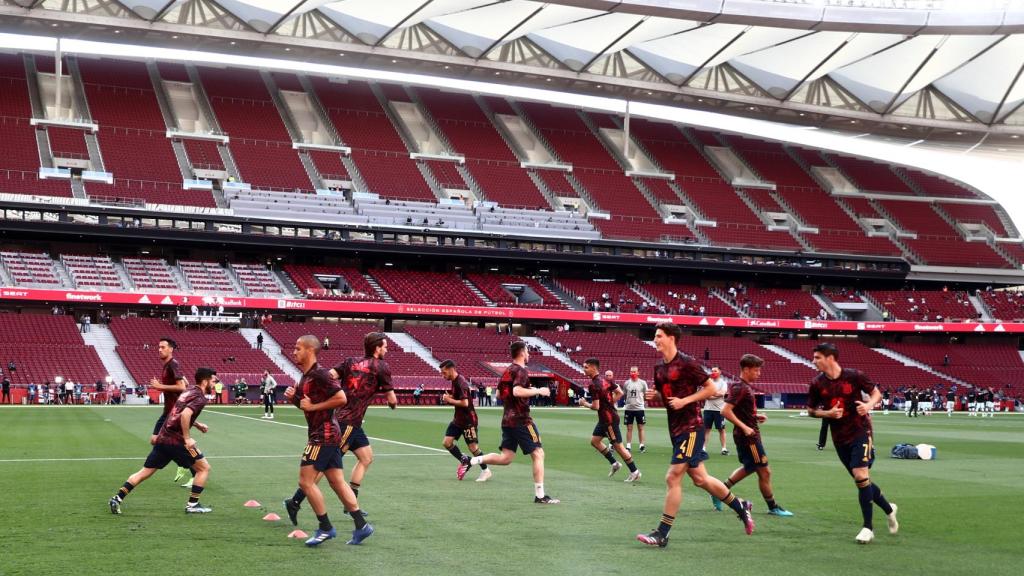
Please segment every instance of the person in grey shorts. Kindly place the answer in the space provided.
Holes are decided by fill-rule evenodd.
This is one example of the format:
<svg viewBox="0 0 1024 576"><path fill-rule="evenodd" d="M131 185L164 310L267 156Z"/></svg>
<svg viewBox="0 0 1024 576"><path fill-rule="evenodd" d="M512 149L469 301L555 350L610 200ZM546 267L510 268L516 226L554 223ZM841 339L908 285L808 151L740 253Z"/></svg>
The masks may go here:
<svg viewBox="0 0 1024 576"><path fill-rule="evenodd" d="M709 376L714 385L716 390L715 394L706 400L704 405L703 416L705 431L710 431L712 427L718 428L721 444L721 455L728 455L728 450L726 440L725 422L721 412L724 406L725 400L729 385L718 367L713 367Z"/></svg>
<svg viewBox="0 0 1024 576"><path fill-rule="evenodd" d="M639 378L638 367L634 366L630 368L630 377L624 383L624 389L626 437L626 449L631 451L631 443L634 421L638 427L639 449L641 453L646 452L644 428L646 423L645 410L645 395L648 389L647 382Z"/></svg>

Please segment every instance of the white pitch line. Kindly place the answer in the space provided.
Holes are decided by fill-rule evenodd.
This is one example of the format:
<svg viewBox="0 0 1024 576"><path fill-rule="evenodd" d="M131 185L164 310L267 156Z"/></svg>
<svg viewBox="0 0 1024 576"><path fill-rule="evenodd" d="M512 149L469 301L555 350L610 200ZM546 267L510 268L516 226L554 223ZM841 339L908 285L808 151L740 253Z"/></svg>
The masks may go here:
<svg viewBox="0 0 1024 576"><path fill-rule="evenodd" d="M29 459L0 459L0 464L5 463L38 463L61 462L89 462L135 460L141 460L144 458L137 456L130 457L100 457L78 458L51 458ZM291 454L286 455L234 455L228 456L206 455L206 457L214 460L233 459L274 459L293 458L298 459L302 455ZM380 457L411 457L437 456L440 454L409 453L407 454L375 454L375 458Z"/></svg>
<svg viewBox="0 0 1024 576"><path fill-rule="evenodd" d="M294 427L307 430L307 426L285 422L236 414L227 413L214 410L206 410L205 413L212 413L257 421ZM392 440L378 437L367 436L369 439L377 441L410 447L446 454L448 454L448 451L432 447Z"/></svg>

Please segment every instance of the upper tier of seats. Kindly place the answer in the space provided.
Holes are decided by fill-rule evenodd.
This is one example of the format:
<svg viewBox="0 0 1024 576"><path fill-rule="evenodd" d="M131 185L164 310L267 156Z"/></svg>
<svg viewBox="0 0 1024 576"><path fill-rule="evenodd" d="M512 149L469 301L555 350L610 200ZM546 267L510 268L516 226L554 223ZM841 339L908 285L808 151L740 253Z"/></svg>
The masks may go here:
<svg viewBox="0 0 1024 576"><path fill-rule="evenodd" d="M453 152L466 156L465 169L482 191L482 198L506 208L550 209L554 200L541 191L576 198L574 183L594 210L611 213L611 219L593 218L573 236L674 243L689 242L698 237L715 245L797 251L811 246L817 251L899 256L904 252L927 265L1010 268L1017 265L1019 247L1006 247L1014 263L982 241L966 243L960 230L920 209L921 203L882 201L884 216L864 198L833 197L821 190L805 166L835 166L862 190L900 194L910 197L975 198L977 192L935 176L882 163L794 148L639 119L631 120L632 136L659 169L676 174L675 184L648 178L631 178L591 127L618 128L620 122L605 114L526 102L516 106L501 98L448 93L433 89L314 78L306 85L294 74L272 73L278 88L300 92L310 85L343 144L352 147L351 161L343 165L338 153L296 151L279 110L258 70L198 67L198 77L220 128L232 138L220 151L215 142L184 139L187 161L178 166L146 65L140 62L82 58L78 61L90 113L101 128L96 134L105 168L115 176L113 184L85 183L87 196L213 208L217 202L209 191L182 189L181 181L188 168L224 169L221 153L230 153L242 179L256 190L312 191L314 184L301 161L307 154L322 177L351 182L385 198L436 202L439 194L420 171L429 169L442 188L469 187L453 164L413 160L408 156L417 144L403 141L388 102L415 103L431 116ZM67 180L39 180L40 157L35 130L48 131L51 150L58 154L88 156L80 129L32 127L26 69L21 55L1 55L0 68L0 192L68 197L73 194ZM749 191L755 209L785 210L817 232L769 231L765 223L703 155L703 146L729 146L763 178L777 184L777 192ZM572 173L525 168L478 101L497 114L516 115L520 109L537 129L536 137L554 151L559 160L573 164ZM989 206L958 205L940 201L937 205L954 221L986 224L998 237L1012 237L1016 232ZM860 216L891 219L898 227L919 234L895 243L884 237L868 238L864 228L843 210L848 207ZM718 224L696 228L663 222L663 204L689 204L702 218ZM164 62L157 64L162 79L190 83L185 65ZM41 71L53 69L52 57L33 56ZM359 223L371 221L361 217L335 219L333 211L325 217L332 222ZM239 215L257 216L250 206L240 204ZM488 224L479 228L499 232L516 232ZM313 219L314 208L291 217ZM268 218L283 216L265 211Z"/></svg>

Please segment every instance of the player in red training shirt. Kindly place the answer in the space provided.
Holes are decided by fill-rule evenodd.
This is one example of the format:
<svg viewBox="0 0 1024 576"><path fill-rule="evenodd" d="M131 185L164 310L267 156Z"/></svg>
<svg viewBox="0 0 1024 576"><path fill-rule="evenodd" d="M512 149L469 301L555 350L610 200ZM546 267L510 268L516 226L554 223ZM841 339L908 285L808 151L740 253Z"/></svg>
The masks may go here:
<svg viewBox="0 0 1024 576"><path fill-rule="evenodd" d="M745 354L740 360L740 380L730 386L722 411L724 417L734 424L733 438L739 460L742 466L731 473L724 483L727 488L731 488L750 474L756 473L761 493L769 509L769 514L782 517L790 517L792 513L778 505L774 498L774 494L771 482L771 470L768 463L768 458L761 439L759 425L767 420L766 416L757 412L756 400L751 386L759 379L764 360L752 354ZM717 510L721 511L721 503L712 495L712 502Z"/></svg>
<svg viewBox="0 0 1024 576"><path fill-rule="evenodd" d="M192 471L195 477L186 508L186 513L207 513L212 510L201 505L199 501L211 468L189 433L193 426L205 434L209 428L196 420L207 402L205 395L217 381L216 372L209 368L199 368L195 375L196 385L187 388L177 398L155 439L152 449L142 469L130 476L117 493L108 501L112 514L121 514L121 504L134 488L173 461L179 466Z"/></svg>
<svg viewBox="0 0 1024 576"><path fill-rule="evenodd" d="M308 547L317 546L336 536L336 531L329 519L324 498L317 485L321 477L325 477L347 511L351 513L356 527L348 544L359 544L374 532L373 526L367 523L360 511L356 496L345 481L342 461L341 446L344 441L341 430L335 415L335 409L345 406L347 401L346 393L316 361L320 350L320 342L315 336L305 335L296 341L293 351L293 356L298 367L304 372L298 386L286 388L284 397L302 410L307 422L308 442L300 462L299 485L317 516L319 526L314 536L304 542Z"/></svg>
<svg viewBox="0 0 1024 576"><path fill-rule="evenodd" d="M669 533L682 500L682 477L688 474L696 487L703 489L732 508L743 523L747 534L751 534L754 529L750 503L735 496L722 482L708 474L703 463L705 429L700 409L703 401L715 394L715 386L697 360L678 352L678 343L683 331L673 323L657 324L654 343L662 358L655 366L655 388L647 392L647 400L650 401L660 396L666 407L673 454L666 477L667 489L661 520L657 528L648 534L638 534L636 539L647 545L663 547L667 546Z"/></svg>
<svg viewBox="0 0 1024 576"><path fill-rule="evenodd" d="M504 372L498 384L498 394L503 405L501 453L491 453L481 456L475 456L469 460L472 465L509 465L515 457L517 448L532 458L535 489L535 504L559 504L559 500L546 494L544 487L544 454L540 435L530 415L529 398L536 396L550 396L550 389L546 387L533 388L526 365L529 360L529 352L524 341L515 341L510 344L510 355L513 361Z"/></svg>
<svg viewBox="0 0 1024 576"><path fill-rule="evenodd" d="M340 449L342 455L351 451L358 458L349 480L349 486L357 498L365 472L373 461L373 452L362 426L366 411L374 395L381 391L386 393L389 407L393 409L397 406L397 399L392 387L390 368L384 359L388 351L386 334L379 332L370 332L364 336L364 357L348 358L326 374L331 378L336 379L346 392L347 403L334 412L341 432ZM305 497L301 486L291 498L284 501L286 510L293 525L297 523L297 514Z"/></svg>
<svg viewBox="0 0 1024 576"><path fill-rule="evenodd" d="M838 362L839 352L835 345L828 343L820 343L813 350L812 362L821 373L810 383L808 402L808 412L811 417L828 419L831 430L833 444L840 459L855 482L863 518L863 527L856 537L857 543L866 544L873 540L873 504L878 505L887 516L889 532L893 534L897 533L899 527L896 516L897 507L886 500L880 488L871 481L870 470L874 460L874 450L870 412L878 403L882 396L881 392L865 374L857 370L841 367Z"/></svg>
<svg viewBox="0 0 1024 576"><path fill-rule="evenodd" d="M618 452L631 472L624 482L635 482L641 478L641 473L637 468L629 451L623 447L616 404L623 394L622 390L611 380L599 376L600 364L598 358L588 358L583 365L585 374L592 379L589 388L591 401L581 398L579 405L598 412L598 422L592 433L591 444L611 464L609 478L621 468L621 464L615 459L613 452ZM602 442L606 436L610 442L608 446Z"/></svg>
<svg viewBox="0 0 1024 576"><path fill-rule="evenodd" d="M478 418L473 403L473 392L470 384L457 370L456 363L451 359L442 361L439 367L442 377L449 381L451 385L450 391L442 394L441 401L454 407L454 417L447 427L443 441L443 445L460 463L457 469L457 479L462 480L470 468L470 456L463 455L457 444L458 438L463 437L469 450L473 456L480 456L483 452L479 449L478 428ZM480 464L481 472L476 481L485 482L491 477L492 471L484 464Z"/></svg>

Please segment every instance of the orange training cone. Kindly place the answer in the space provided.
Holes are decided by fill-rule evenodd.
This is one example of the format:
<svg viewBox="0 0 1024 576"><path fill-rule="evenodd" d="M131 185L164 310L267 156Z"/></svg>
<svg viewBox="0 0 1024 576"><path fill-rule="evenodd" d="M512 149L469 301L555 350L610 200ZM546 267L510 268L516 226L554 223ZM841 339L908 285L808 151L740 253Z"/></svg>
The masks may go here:
<svg viewBox="0 0 1024 576"><path fill-rule="evenodd" d="M262 520L269 521L277 521L281 519L280 516L275 513L271 512L264 516Z"/></svg>
<svg viewBox="0 0 1024 576"><path fill-rule="evenodd" d="M246 502L245 502L244 506L248 508L253 508L260 507L261 505L258 501L254 500L250 500Z"/></svg>
<svg viewBox="0 0 1024 576"><path fill-rule="evenodd" d="M308 534L301 530L294 530L287 535L288 538L308 538Z"/></svg>

